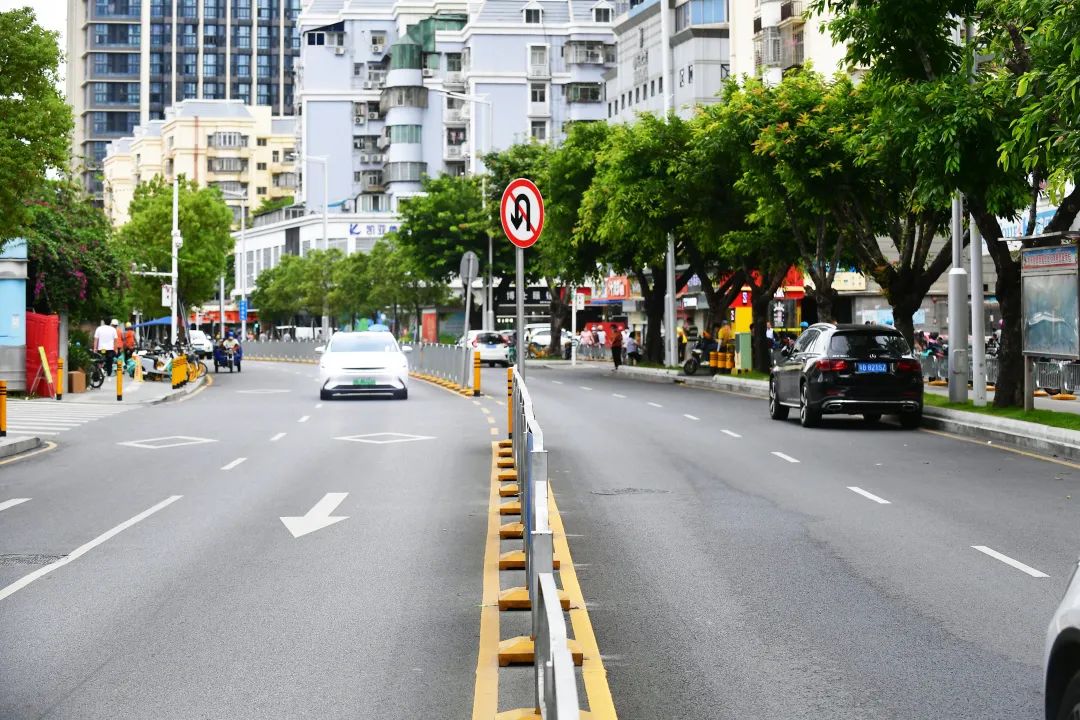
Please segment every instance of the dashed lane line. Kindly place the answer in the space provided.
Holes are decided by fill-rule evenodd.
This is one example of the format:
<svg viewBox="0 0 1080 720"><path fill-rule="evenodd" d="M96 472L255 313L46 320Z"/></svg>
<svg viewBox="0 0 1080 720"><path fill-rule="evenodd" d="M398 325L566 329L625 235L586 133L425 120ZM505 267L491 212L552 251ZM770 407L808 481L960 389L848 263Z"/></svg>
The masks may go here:
<svg viewBox="0 0 1080 720"><path fill-rule="evenodd" d="M321 403L317 403L314 407L316 408L314 409L319 409L323 407L323 404Z"/></svg>
<svg viewBox="0 0 1080 720"><path fill-rule="evenodd" d="M481 407L480 409L483 414L487 415L491 414L489 409L485 407Z"/></svg>
<svg viewBox="0 0 1080 720"><path fill-rule="evenodd" d="M272 437L270 438L270 442L275 442L279 440L285 436L287 434L284 432L279 432Z"/></svg>
<svg viewBox="0 0 1080 720"><path fill-rule="evenodd" d="M180 494L169 497L135 516L127 520L72 551L58 560L34 571L0 590L0 601L24 588L45 575L73 561L125 530L138 523L181 498Z"/></svg>
<svg viewBox="0 0 1080 720"><path fill-rule="evenodd" d="M587 391L592 391L592 389L591 387L583 386L579 386L579 389Z"/></svg>
<svg viewBox="0 0 1080 720"><path fill-rule="evenodd" d="M656 408L660 408L664 407L660 404L653 402L650 401L646 403L648 404L648 405Z"/></svg>
<svg viewBox="0 0 1080 720"><path fill-rule="evenodd" d="M0 503L0 511L2 511L18 505L29 501L32 498L14 498Z"/></svg>
<svg viewBox="0 0 1080 720"><path fill-rule="evenodd" d="M797 459L784 453L777 451L772 451L771 454L789 463L798 463L801 462Z"/></svg>
<svg viewBox="0 0 1080 720"><path fill-rule="evenodd" d="M970 546L974 549L1002 562L1035 578L1041 578L1050 577L1047 574L990 548L986 546Z"/></svg>
<svg viewBox="0 0 1080 720"><path fill-rule="evenodd" d="M310 417L311 416L305 415L301 417L300 417L297 422L300 423L304 423L308 421Z"/></svg>
<svg viewBox="0 0 1080 720"><path fill-rule="evenodd" d="M553 384L561 385L564 384L562 381L556 380L552 380Z"/></svg>
<svg viewBox="0 0 1080 720"><path fill-rule="evenodd" d="M612 393L612 396L618 398L622 399L626 399L627 397L628 396L618 393Z"/></svg>
<svg viewBox="0 0 1080 720"><path fill-rule="evenodd" d="M690 414L684 414L683 416L688 419L695 421L701 420L700 419L700 418Z"/></svg>
<svg viewBox="0 0 1080 720"><path fill-rule="evenodd" d="M868 492L856 486L848 486L848 489L858 494L879 504L891 504L891 502L871 493Z"/></svg>
<svg viewBox="0 0 1080 720"><path fill-rule="evenodd" d="M724 434L737 439L742 437L741 435L732 431L726 429L722 429L721 432Z"/></svg>
<svg viewBox="0 0 1080 720"><path fill-rule="evenodd" d="M241 464L246 461L247 457L240 457L236 459L221 467L221 471L228 471L233 469Z"/></svg>

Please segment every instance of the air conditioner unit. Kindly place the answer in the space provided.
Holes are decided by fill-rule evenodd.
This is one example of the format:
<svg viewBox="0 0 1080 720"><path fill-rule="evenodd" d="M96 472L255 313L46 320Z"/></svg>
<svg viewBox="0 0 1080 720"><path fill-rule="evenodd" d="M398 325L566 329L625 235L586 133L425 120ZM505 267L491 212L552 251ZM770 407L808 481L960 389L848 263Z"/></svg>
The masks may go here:
<svg viewBox="0 0 1080 720"><path fill-rule="evenodd" d="M346 51L346 47L344 47L339 46L334 48L334 54L340 56L345 55Z"/></svg>
<svg viewBox="0 0 1080 720"><path fill-rule="evenodd" d="M367 117L360 115L358 116L354 116L354 125L362 125L366 124Z"/></svg>
<svg viewBox="0 0 1080 720"><path fill-rule="evenodd" d="M370 111L367 116L369 120L378 120L380 116L378 111Z"/></svg>
<svg viewBox="0 0 1080 720"><path fill-rule="evenodd" d="M372 53L379 54L383 53L384 49L384 46L380 44L372 44L371 49Z"/></svg>
<svg viewBox="0 0 1080 720"><path fill-rule="evenodd" d="M359 159L361 163L365 163L369 162L369 155L363 154L361 154Z"/></svg>
<svg viewBox="0 0 1080 720"><path fill-rule="evenodd" d="M432 69L426 68L422 70L422 76L428 78L434 77L434 70Z"/></svg>
<svg viewBox="0 0 1080 720"><path fill-rule="evenodd" d="M364 81L363 84L363 89L372 89L373 87L373 82L371 81Z"/></svg>

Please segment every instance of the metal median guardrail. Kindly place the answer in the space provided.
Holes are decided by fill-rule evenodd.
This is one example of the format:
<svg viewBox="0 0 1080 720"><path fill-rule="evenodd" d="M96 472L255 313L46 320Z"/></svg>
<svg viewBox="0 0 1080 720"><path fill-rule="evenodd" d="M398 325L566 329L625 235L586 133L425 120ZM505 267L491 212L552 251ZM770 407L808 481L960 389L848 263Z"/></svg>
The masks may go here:
<svg viewBox="0 0 1080 720"><path fill-rule="evenodd" d="M409 358L410 369L425 379L437 379L463 390L479 391L478 373L474 372L476 365L473 352L470 348L453 345L423 343L414 346Z"/></svg>
<svg viewBox="0 0 1080 720"><path fill-rule="evenodd" d="M512 423L511 437L521 504L522 537L524 545L527 590L531 606L532 633L534 641L535 703L543 718L550 720L577 719L581 717L573 659L568 643L563 604L554 577L553 536L549 521L548 496L548 461L543 432L535 416L533 404L524 380L515 367L512 371L511 413Z"/></svg>

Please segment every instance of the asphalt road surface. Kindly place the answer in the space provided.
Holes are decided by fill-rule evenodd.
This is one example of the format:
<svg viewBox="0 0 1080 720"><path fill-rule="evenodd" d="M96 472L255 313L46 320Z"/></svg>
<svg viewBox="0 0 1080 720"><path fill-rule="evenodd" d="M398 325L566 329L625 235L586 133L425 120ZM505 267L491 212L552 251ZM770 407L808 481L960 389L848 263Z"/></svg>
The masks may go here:
<svg viewBox="0 0 1080 720"><path fill-rule="evenodd" d="M528 381L549 452L549 467L618 711L622 718L774 718L1041 719L1044 632L1080 550L1080 474L1079 469L931 433L849 419L828 420L816 431L768 419L765 401L731 394L621 379L593 364L584 370L529 368Z"/></svg>
<svg viewBox="0 0 1080 720"><path fill-rule="evenodd" d="M0 718L462 718L470 713L475 669L491 436L477 408L437 388L416 382L408 401L352 400L319 403L314 366L250 363L241 375L218 376L214 386L182 403L140 408L64 433L59 449L0 469L0 500L31 498L0 513ZM302 517L320 503L323 516L348 518L295 538L280 517ZM145 441L150 446L183 442L168 436L186 436L191 444L153 449L120 443ZM31 576L66 556L70 561L39 577ZM364 438L381 444L341 439L380 433L399 433Z"/></svg>

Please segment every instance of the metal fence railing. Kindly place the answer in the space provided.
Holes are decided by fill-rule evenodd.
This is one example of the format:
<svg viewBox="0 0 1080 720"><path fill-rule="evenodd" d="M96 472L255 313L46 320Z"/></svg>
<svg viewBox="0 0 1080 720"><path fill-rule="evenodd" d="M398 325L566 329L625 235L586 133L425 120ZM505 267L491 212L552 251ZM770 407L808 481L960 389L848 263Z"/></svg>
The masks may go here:
<svg viewBox="0 0 1080 720"><path fill-rule="evenodd" d="M572 654L569 649L562 602L554 577L553 537L549 519L548 496L548 461L543 432L535 416L532 400L524 379L515 368L512 372L512 444L521 504L522 539L524 544L526 580L531 609L532 631L534 639L535 707L540 709L542 717L551 720L580 719L580 708Z"/></svg>
<svg viewBox="0 0 1080 720"><path fill-rule="evenodd" d="M411 370L445 380L465 389L473 386L472 355L470 348L453 345L423 344L415 345L409 359Z"/></svg>

